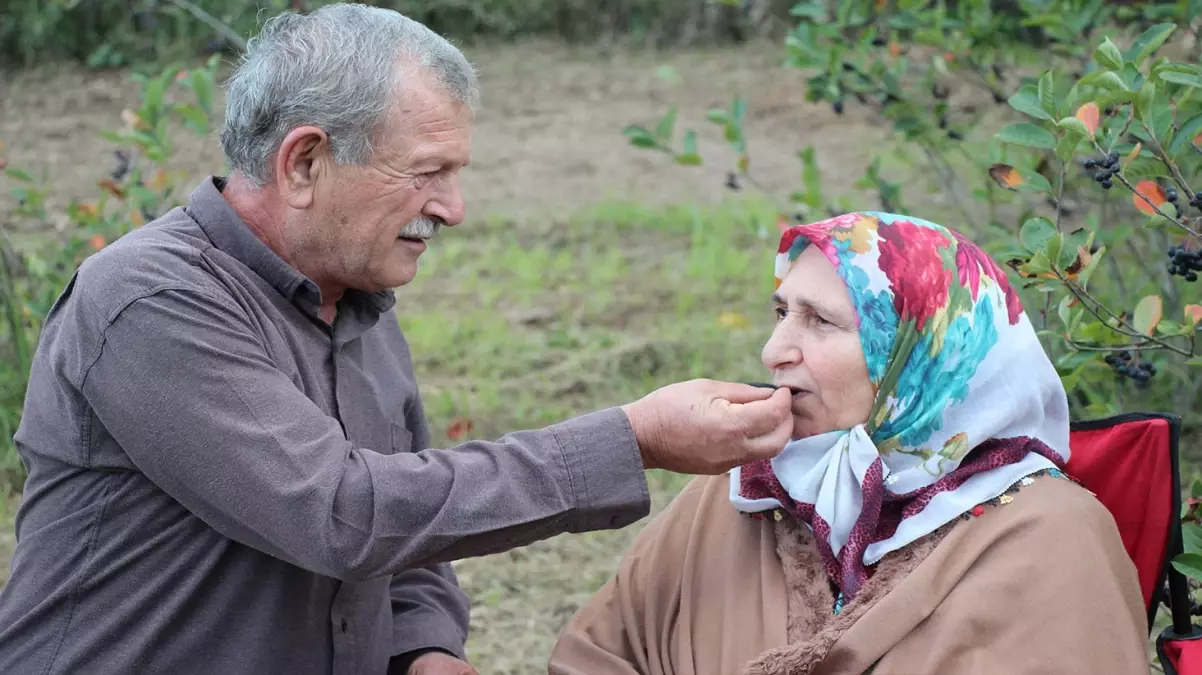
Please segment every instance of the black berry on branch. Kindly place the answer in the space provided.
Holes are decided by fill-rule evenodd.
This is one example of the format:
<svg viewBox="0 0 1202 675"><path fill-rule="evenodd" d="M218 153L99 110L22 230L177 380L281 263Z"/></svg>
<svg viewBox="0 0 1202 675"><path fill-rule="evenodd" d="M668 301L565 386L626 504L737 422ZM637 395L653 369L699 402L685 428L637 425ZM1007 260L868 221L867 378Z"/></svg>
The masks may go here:
<svg viewBox="0 0 1202 675"><path fill-rule="evenodd" d="M1107 155L1099 158L1090 158L1083 161L1083 167L1087 170L1095 171L1092 178L1105 189L1109 190L1113 185L1113 177L1118 173L1119 169L1118 161L1120 156L1115 152L1111 152Z"/></svg>
<svg viewBox="0 0 1202 675"><path fill-rule="evenodd" d="M1198 277L1198 273L1202 271L1202 251L1189 249L1184 245L1176 245L1168 249L1169 264L1168 268L1170 275L1181 276L1188 282L1195 282Z"/></svg>
<svg viewBox="0 0 1202 675"><path fill-rule="evenodd" d="M1124 350L1108 354L1105 358L1105 362L1113 368L1119 378L1127 378L1133 381L1138 388L1146 388L1157 371L1153 363L1145 361L1137 362L1130 351Z"/></svg>

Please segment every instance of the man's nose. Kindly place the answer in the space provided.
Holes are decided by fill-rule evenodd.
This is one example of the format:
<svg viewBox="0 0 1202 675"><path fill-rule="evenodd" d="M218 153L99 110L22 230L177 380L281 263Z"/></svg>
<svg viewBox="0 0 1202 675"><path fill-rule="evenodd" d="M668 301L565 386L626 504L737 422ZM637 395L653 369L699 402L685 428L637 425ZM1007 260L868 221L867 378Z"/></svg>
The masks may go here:
<svg viewBox="0 0 1202 675"><path fill-rule="evenodd" d="M458 176L451 178L447 187L436 195L428 202L423 210L424 215L439 219L449 226L455 226L464 220L466 208L459 185Z"/></svg>

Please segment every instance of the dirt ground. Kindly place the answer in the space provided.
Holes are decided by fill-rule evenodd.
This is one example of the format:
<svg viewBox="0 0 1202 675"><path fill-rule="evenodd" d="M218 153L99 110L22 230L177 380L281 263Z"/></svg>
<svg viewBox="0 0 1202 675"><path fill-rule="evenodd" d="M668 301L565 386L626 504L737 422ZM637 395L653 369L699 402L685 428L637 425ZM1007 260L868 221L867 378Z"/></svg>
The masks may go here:
<svg viewBox="0 0 1202 675"><path fill-rule="evenodd" d="M736 93L748 98L748 129L754 176L764 187L783 195L798 183L798 151L812 143L832 186L846 186L859 176L870 148L885 136L861 110L836 116L828 106L804 103L799 72L778 67L784 51L775 43L738 48L665 54L614 52L539 44L469 51L482 76L483 104L474 132L473 164L463 176L470 217L558 216L594 202L618 200L651 203L709 202L724 197L724 169L734 157L704 114L710 106L727 106ZM137 87L125 71L96 72L62 67L0 74L0 136L9 165L47 174L55 188L52 206L63 206L69 199L95 196L94 182L113 166L113 146L96 132L121 127L120 112L136 101ZM688 125L698 129L707 167L674 167L666 156L629 147L620 132L629 122L650 125L672 104L680 108L679 128ZM222 170L222 159L215 137L179 136L174 165L195 177ZM5 189L0 197L0 217L11 210L12 200Z"/></svg>

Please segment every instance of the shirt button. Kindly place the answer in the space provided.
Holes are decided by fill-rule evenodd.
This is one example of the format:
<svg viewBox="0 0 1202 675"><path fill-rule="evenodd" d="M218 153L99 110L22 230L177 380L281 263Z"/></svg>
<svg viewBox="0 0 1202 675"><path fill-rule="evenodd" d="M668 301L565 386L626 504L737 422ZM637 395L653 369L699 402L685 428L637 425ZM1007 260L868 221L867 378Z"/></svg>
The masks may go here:
<svg viewBox="0 0 1202 675"><path fill-rule="evenodd" d="M348 623L346 619L342 619L341 622L341 630L343 634L347 633L348 629Z"/></svg>

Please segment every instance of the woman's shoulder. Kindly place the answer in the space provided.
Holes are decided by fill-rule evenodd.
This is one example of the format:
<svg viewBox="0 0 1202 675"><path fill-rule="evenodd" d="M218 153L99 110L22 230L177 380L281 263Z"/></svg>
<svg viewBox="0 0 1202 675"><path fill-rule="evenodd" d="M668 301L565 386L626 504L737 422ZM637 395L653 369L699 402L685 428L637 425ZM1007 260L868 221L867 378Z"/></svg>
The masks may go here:
<svg viewBox="0 0 1202 675"><path fill-rule="evenodd" d="M1050 472L1025 479L997 498L974 509L949 534L949 540L987 550L1020 542L1035 556L1040 551L1063 557L1069 549L1085 549L1117 555L1125 554L1114 517L1094 494L1064 474L1057 472Z"/></svg>

